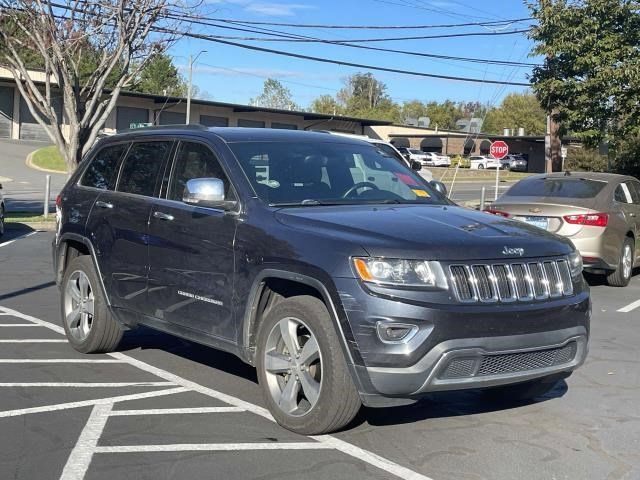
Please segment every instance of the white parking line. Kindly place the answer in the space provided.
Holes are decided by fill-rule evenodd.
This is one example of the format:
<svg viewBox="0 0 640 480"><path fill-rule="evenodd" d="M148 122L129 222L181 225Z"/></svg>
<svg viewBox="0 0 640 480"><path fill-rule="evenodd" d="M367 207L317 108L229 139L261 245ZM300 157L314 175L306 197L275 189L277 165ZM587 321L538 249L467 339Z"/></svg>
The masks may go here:
<svg viewBox="0 0 640 480"><path fill-rule="evenodd" d="M96 453L130 453L153 452L169 452L192 451L234 451L267 450L309 450L334 449L334 447L320 442L293 442L287 443L283 442L261 443L254 443L202 444L133 445L119 446L99 446L94 448Z"/></svg>
<svg viewBox="0 0 640 480"><path fill-rule="evenodd" d="M64 339L0 339L0 343L5 343L9 344L16 343L68 343L68 341Z"/></svg>
<svg viewBox="0 0 640 480"><path fill-rule="evenodd" d="M14 388L33 387L39 387L66 388L70 387L77 388L111 388L147 386L153 387L160 386L175 386L176 384L172 382L1 382L0 387L10 387Z"/></svg>
<svg viewBox="0 0 640 480"><path fill-rule="evenodd" d="M17 237L13 239L0 244L0 248L3 247L7 246L13 243L18 240L29 237L38 233L38 231L34 231L29 233L28 233Z"/></svg>
<svg viewBox="0 0 640 480"><path fill-rule="evenodd" d="M175 408L157 409L135 410L115 410L111 412L110 416L130 416L153 415L189 414L221 413L232 413L247 412L243 409L238 407L196 407L194 408Z"/></svg>
<svg viewBox="0 0 640 480"><path fill-rule="evenodd" d="M169 372L119 352L107 354L113 358L124 360L128 363L167 381L157 383L182 386L186 389L200 393L268 419L274 422L276 421L265 408L201 385ZM324 435L313 438L319 442L308 444L320 448L335 449L356 459L392 474L398 478L412 480L432 480L431 478L409 469L378 455L329 435ZM97 424L107 419L90 418L85 429L89 429L87 436L91 441L78 441L65 467L61 480L82 480L89 467L93 452L108 453L111 449L122 448L141 448L137 446L105 447L97 447L92 436ZM4 307L0 307L2 311L10 313L19 318L41 325L64 335L64 329L49 322ZM161 445L165 449L176 445ZM155 451L176 451L174 450L151 450ZM96 417L103 411L97 411ZM110 409L105 416L110 416ZM157 447L152 445L147 448ZM100 432L104 426L103 423Z"/></svg>
<svg viewBox="0 0 640 480"><path fill-rule="evenodd" d="M18 324L14 323L10 324L1 324L0 322L0 327L41 327L41 325L33 324Z"/></svg>
<svg viewBox="0 0 640 480"><path fill-rule="evenodd" d="M640 300L637 300L624 307L616 311L622 313L627 313L632 311L637 308L640 307Z"/></svg>
<svg viewBox="0 0 640 480"><path fill-rule="evenodd" d="M89 466L99 439L106 423L113 405L112 403L95 405L89 418L77 442L68 459L61 476L59 480L82 480Z"/></svg>
<svg viewBox="0 0 640 480"><path fill-rule="evenodd" d="M105 364L103 363L112 364L118 364L127 363L123 360L111 359L41 359L0 359L0 364L31 364L54 363L63 363L94 364L98 363Z"/></svg>
<svg viewBox="0 0 640 480"><path fill-rule="evenodd" d="M143 399L170 395L189 391L183 387L175 387L177 388L166 389L126 395L72 402L13 410L0 411L0 418L19 416L30 414L42 413L77 408L95 405Z"/></svg>

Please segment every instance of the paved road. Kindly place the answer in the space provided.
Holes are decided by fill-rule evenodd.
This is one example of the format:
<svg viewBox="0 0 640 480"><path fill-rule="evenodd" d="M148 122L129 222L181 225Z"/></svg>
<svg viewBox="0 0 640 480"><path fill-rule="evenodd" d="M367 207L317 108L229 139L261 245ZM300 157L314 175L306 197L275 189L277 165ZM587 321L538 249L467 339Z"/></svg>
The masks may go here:
<svg viewBox="0 0 640 480"><path fill-rule="evenodd" d="M586 365L552 392L531 404L489 403L477 392L433 395L413 406L393 409L364 409L350 428L331 437L307 438L285 431L265 417L261 393L253 370L232 356L148 330L128 331L119 354L81 356L61 341L58 294L51 281L49 253L50 233L10 232L15 242L0 247L0 331L0 478L29 479L152 479L187 478L280 479L405 478L442 480L585 479L640 479L640 308L624 313L616 311L640 299L640 275L625 289L613 289L591 279L594 304L591 349Z"/></svg>
<svg viewBox="0 0 640 480"><path fill-rule="evenodd" d="M25 161L28 154L48 144L23 141L1 140L0 145L0 175L3 186L3 193L8 211L34 211L42 212L46 172L39 171L26 166ZM67 176L63 174L57 174L51 173L51 196L52 200L50 205L52 209L55 197L66 181Z"/></svg>

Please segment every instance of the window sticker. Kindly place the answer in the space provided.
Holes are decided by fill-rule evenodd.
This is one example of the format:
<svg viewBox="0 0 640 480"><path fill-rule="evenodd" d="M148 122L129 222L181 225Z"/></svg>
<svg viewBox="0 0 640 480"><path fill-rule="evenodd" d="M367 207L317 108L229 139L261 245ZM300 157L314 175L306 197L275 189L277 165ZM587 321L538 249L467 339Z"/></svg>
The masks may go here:
<svg viewBox="0 0 640 480"><path fill-rule="evenodd" d="M416 195L418 197L426 197L426 198L430 197L429 193L427 191L420 189L412 189L412 190Z"/></svg>

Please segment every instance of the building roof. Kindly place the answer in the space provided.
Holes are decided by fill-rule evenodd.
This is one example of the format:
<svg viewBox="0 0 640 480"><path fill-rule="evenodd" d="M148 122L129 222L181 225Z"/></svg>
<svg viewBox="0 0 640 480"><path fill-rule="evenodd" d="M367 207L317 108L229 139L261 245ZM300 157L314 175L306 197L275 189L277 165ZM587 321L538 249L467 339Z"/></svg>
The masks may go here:
<svg viewBox="0 0 640 480"><path fill-rule="evenodd" d="M291 110L277 109L246 105L198 99L191 99L192 105L201 105L225 108L229 108L236 112L260 112L286 115L303 116L305 120L331 120L360 123L365 126L378 125L392 125L393 122L381 120L369 119L337 115L324 114ZM152 100L157 104L167 106L186 103L186 98L123 91L120 95L126 97L143 98Z"/></svg>

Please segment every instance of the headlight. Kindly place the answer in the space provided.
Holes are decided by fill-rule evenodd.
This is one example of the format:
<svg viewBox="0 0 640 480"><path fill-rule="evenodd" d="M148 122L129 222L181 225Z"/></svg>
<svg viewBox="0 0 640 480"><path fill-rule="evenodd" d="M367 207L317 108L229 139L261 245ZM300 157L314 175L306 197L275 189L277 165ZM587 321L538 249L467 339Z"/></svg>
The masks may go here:
<svg viewBox="0 0 640 480"><path fill-rule="evenodd" d="M360 279L366 282L392 286L448 288L445 274L439 262L431 261L378 258L366 257L366 258L353 258L354 268Z"/></svg>
<svg viewBox="0 0 640 480"><path fill-rule="evenodd" d="M582 273L583 268L583 264L582 257L579 251L577 250L568 255L568 260L570 269L572 277L575 278L579 277Z"/></svg>

